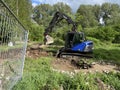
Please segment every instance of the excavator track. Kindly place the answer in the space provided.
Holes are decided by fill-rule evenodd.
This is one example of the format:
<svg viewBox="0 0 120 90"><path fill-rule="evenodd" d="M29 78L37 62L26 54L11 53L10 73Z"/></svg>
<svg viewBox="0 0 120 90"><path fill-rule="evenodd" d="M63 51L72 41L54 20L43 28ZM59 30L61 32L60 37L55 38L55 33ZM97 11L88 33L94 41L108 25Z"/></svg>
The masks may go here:
<svg viewBox="0 0 120 90"><path fill-rule="evenodd" d="M80 69L88 69L93 67L93 64L89 63L89 59L94 57L93 56L92 54L88 54L74 53L69 53L61 52L63 53L58 53L57 56L58 58L69 59L72 65L73 65Z"/></svg>
<svg viewBox="0 0 120 90"><path fill-rule="evenodd" d="M62 48L57 52L56 56L59 58L63 56L73 56L82 57L89 58L93 58L93 52L88 53L77 51L67 50L63 48Z"/></svg>
<svg viewBox="0 0 120 90"><path fill-rule="evenodd" d="M61 56L66 55L74 56L83 57L89 58L93 58L93 55L84 54L76 53L62 53Z"/></svg>
<svg viewBox="0 0 120 90"><path fill-rule="evenodd" d="M57 58L65 58L65 56L68 60L68 58L71 59L71 64L77 66L77 68L86 69L92 68L93 66L93 65L87 62L86 59L94 58L93 57L93 53L91 52L92 53L87 53L83 52L85 53L79 51L75 52L77 51L73 51L69 49L66 50L65 48L61 48L57 53L56 57L57 55ZM73 58L76 57L78 58Z"/></svg>

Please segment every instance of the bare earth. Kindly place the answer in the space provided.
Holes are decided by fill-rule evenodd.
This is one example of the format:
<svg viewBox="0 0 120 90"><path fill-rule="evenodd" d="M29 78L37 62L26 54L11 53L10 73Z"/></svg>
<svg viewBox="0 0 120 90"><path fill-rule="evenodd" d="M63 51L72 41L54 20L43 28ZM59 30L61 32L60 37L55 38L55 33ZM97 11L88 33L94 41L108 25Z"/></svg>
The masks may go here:
<svg viewBox="0 0 120 90"><path fill-rule="evenodd" d="M86 69L81 69L76 67L75 65L71 64L71 61L70 60L60 59L55 59L57 60L53 60L52 63L51 62L53 68L61 71L66 71L78 73L79 72L87 72L85 73L89 72L92 73L99 72L103 73L101 72L106 72L107 73L111 71L116 71L114 72L118 71L116 66L114 65L108 64L110 65L107 64L103 65L96 62L93 66L92 68Z"/></svg>

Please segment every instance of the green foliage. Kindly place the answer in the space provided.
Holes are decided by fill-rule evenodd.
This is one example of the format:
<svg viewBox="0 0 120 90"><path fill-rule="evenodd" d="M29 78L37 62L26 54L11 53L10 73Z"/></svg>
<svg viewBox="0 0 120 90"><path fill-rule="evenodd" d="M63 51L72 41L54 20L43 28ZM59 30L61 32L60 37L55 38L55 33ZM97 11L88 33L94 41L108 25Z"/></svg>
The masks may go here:
<svg viewBox="0 0 120 90"><path fill-rule="evenodd" d="M93 28L89 28L89 31L88 29L85 31L87 35L98 39L102 41L108 41L112 42L114 40L115 36L117 33L113 28L109 26L104 26L106 27L99 27Z"/></svg>
<svg viewBox="0 0 120 90"><path fill-rule="evenodd" d="M33 18L40 26L41 24L45 26L48 25L50 18L51 20L51 16L53 13L53 7L51 5L47 4L43 4L36 6L33 10L33 16L34 14Z"/></svg>
<svg viewBox="0 0 120 90"><path fill-rule="evenodd" d="M103 5L102 3L101 9L102 7L102 11L103 11L110 15L110 17L109 18L105 17L105 21L106 25L109 25L116 24L120 23L120 14L119 16L120 12L120 6L118 4L104 3Z"/></svg>
<svg viewBox="0 0 120 90"><path fill-rule="evenodd" d="M94 45L94 47L98 47L104 45L100 40L92 37L86 37L87 40L89 40L93 41Z"/></svg>
<svg viewBox="0 0 120 90"><path fill-rule="evenodd" d="M119 64L120 62L119 61L120 55L119 57L120 50L114 49L107 50L103 48L99 48L94 50L94 54L95 58L101 60L102 59L107 61L108 62L112 61L113 62Z"/></svg>
<svg viewBox="0 0 120 90"><path fill-rule="evenodd" d="M77 31L80 32L83 30L81 25L78 25L77 27Z"/></svg>
<svg viewBox="0 0 120 90"><path fill-rule="evenodd" d="M85 75L87 74L82 73L78 73L80 74L76 74L73 78L66 78L64 84L64 89L67 90L98 90L98 88L96 84L95 85L95 80L94 80L96 76L91 74Z"/></svg>
<svg viewBox="0 0 120 90"><path fill-rule="evenodd" d="M24 70L23 78L16 84L12 90L59 90L61 86L65 89L63 90L99 90L98 85L99 85L96 81L95 79L98 78L102 80L106 85L110 85L111 86L117 90L120 88L120 73L112 73L112 72L107 74L103 74L97 73L93 74L89 73L88 74L82 73L75 74L74 76L70 76L70 74L60 73L56 72L51 69L50 63L53 58L49 57L41 57L41 58L34 60L35 59L26 58Z"/></svg>
<svg viewBox="0 0 120 90"><path fill-rule="evenodd" d="M111 73L104 75L100 75L102 81L109 85L112 85L110 86L114 87L115 90L119 90L120 88L120 76L119 78L120 74L120 73L116 73L116 74L111 72Z"/></svg>
<svg viewBox="0 0 120 90"><path fill-rule="evenodd" d="M116 35L115 36L115 37L113 41L113 43L120 43L120 33Z"/></svg>
<svg viewBox="0 0 120 90"><path fill-rule="evenodd" d="M120 32L120 24L119 23L117 24L112 25L112 27L113 27L115 31Z"/></svg>
<svg viewBox="0 0 120 90"><path fill-rule="evenodd" d="M99 25L98 24L97 18L95 16L95 12L93 12L94 9L92 5L80 5L80 6L77 11L76 16L77 23L78 21L80 25L81 24L83 28L87 27L91 27Z"/></svg>
<svg viewBox="0 0 120 90"><path fill-rule="evenodd" d="M116 25L115 25L112 27L116 30L114 31L117 31L117 35L116 33L114 40L113 41L113 43L120 43L120 25L118 24Z"/></svg>
<svg viewBox="0 0 120 90"><path fill-rule="evenodd" d="M52 73L52 71L50 69L49 62L50 64L50 59L48 58L42 58L35 60L28 58L27 57L25 64L26 64L25 66L24 75L21 81L16 86L13 90L42 90L42 89L46 84L49 79L50 73Z"/></svg>
<svg viewBox="0 0 120 90"><path fill-rule="evenodd" d="M67 5L63 3L59 3L55 4L52 6L48 4L43 4L36 6L33 10L34 17L33 18L40 26L41 24L45 26L45 27L48 26L49 23L53 16L56 11L59 11L67 14L67 13L71 14L71 10L70 6Z"/></svg>
<svg viewBox="0 0 120 90"><path fill-rule="evenodd" d="M99 28L95 36L96 38L101 40L112 41L113 40L116 33L115 34L115 30L114 30L110 27L101 27L103 28Z"/></svg>
<svg viewBox="0 0 120 90"><path fill-rule="evenodd" d="M70 6L67 5L67 4L60 2L57 3L53 5L54 11L54 12L59 11L63 13L71 13L72 11L70 7Z"/></svg>
<svg viewBox="0 0 120 90"><path fill-rule="evenodd" d="M119 57L120 59L120 54L119 56L120 50L120 45L118 44L111 44L111 42L102 41L104 42L102 42L98 39L91 37L87 37L87 40L89 40L93 41L94 45L94 51L93 49L94 58L98 61L99 60L103 60L109 62L113 61L111 62L115 63L120 64Z"/></svg>
<svg viewBox="0 0 120 90"><path fill-rule="evenodd" d="M119 44L113 44L105 42L102 42L103 43L100 45L95 46L94 51L94 56L97 61L99 60L103 60L108 62L112 62L118 64L120 64L119 58L120 58L119 52L120 54L120 48ZM96 45L95 42L94 44ZM100 42L100 43L101 43L101 42Z"/></svg>
<svg viewBox="0 0 120 90"><path fill-rule="evenodd" d="M99 26L100 23L99 22L100 17L103 16L104 21L106 26L109 25L117 24L120 23L120 6L118 4L104 3L100 6L101 5L80 5L80 6L77 11L76 16L76 20L81 24L83 28L97 26ZM103 14L104 13L106 14Z"/></svg>
<svg viewBox="0 0 120 90"><path fill-rule="evenodd" d="M32 10L32 5L31 0L4 0L7 4L17 17L27 29L29 29L29 25L31 22L31 18L30 17Z"/></svg>
<svg viewBox="0 0 120 90"><path fill-rule="evenodd" d="M61 39L57 38L54 40L54 44L57 45L64 45L64 41Z"/></svg>
<svg viewBox="0 0 120 90"><path fill-rule="evenodd" d="M53 37L56 38L56 37L62 40L65 40L65 37L68 31L71 31L72 25L70 25L68 27L67 22L64 22L64 24L63 25L61 25L60 24L56 26L55 28L53 28L53 32L51 33L51 35ZM59 26L60 25L60 26ZM64 25L64 26L63 26Z"/></svg>
<svg viewBox="0 0 120 90"><path fill-rule="evenodd" d="M31 27L29 33L29 39L33 41L38 41L42 42L43 40L43 34L44 30L43 26L39 26L39 25L34 24L29 27Z"/></svg>

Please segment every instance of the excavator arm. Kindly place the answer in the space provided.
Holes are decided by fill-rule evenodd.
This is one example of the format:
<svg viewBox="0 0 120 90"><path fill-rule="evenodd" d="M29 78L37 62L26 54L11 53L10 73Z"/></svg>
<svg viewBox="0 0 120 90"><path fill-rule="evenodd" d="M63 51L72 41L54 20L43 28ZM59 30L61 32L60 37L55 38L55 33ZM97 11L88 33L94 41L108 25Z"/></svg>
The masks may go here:
<svg viewBox="0 0 120 90"><path fill-rule="evenodd" d="M72 21L72 19L68 16L66 14L60 12L57 12L54 15L50 23L49 23L49 26L45 29L45 32L44 32L44 44L49 44L49 43L52 43L53 41L52 37L49 36L49 33L52 32L52 30L55 25L64 19L67 21L68 24L72 24L72 31L76 31L76 23ZM50 40L51 39L51 41ZM51 41L52 41L52 42ZM47 43L48 42L48 43Z"/></svg>

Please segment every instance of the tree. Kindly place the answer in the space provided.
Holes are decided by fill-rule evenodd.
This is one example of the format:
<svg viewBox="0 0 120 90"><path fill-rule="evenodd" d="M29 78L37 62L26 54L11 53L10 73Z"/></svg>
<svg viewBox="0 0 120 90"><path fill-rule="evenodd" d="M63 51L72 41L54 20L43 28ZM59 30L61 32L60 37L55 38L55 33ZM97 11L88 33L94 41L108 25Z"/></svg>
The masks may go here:
<svg viewBox="0 0 120 90"><path fill-rule="evenodd" d="M59 2L53 5L54 11L54 12L59 11L65 13L70 13L71 15L72 11L70 7L69 5L68 7L68 5L61 2Z"/></svg>
<svg viewBox="0 0 120 90"><path fill-rule="evenodd" d="M67 5L63 3L59 3L55 4L52 6L48 4L43 4L36 6L33 10L34 17L32 18L40 25L41 24L45 26L47 26L50 21L52 18L55 12L58 11L62 12L68 14L66 13L71 13L71 8Z"/></svg>
<svg viewBox="0 0 120 90"><path fill-rule="evenodd" d="M120 6L117 4L111 4L111 13L110 11L111 18L109 20L108 24L113 24L111 25L115 24L119 24L120 22Z"/></svg>
<svg viewBox="0 0 120 90"><path fill-rule="evenodd" d="M117 4L106 3L102 4L101 8L103 13L104 12L107 14L105 15L107 16L103 17L105 21L106 25L116 24L120 23L120 6Z"/></svg>
<svg viewBox="0 0 120 90"><path fill-rule="evenodd" d="M94 26L98 24L98 22L95 16L95 13L93 11L94 9L92 5L80 5L80 6L77 11L76 16L77 23L78 21L80 25L81 24L83 28L88 27Z"/></svg>
<svg viewBox="0 0 120 90"><path fill-rule="evenodd" d="M42 26L36 25L38 24L34 24L30 26L29 35L29 39L32 41L41 41L42 43L43 39L44 27Z"/></svg>
<svg viewBox="0 0 120 90"><path fill-rule="evenodd" d="M53 7L51 5L47 4L43 4L39 5L34 8L33 9L33 16L34 14L33 18L40 26L41 24L45 26L48 25L49 20L50 20L53 13Z"/></svg>
<svg viewBox="0 0 120 90"><path fill-rule="evenodd" d="M31 16L30 18L32 10L31 8L32 8L31 0L5 0L5 1L10 8L18 18L23 24L23 25L27 27L27 29L30 28L26 26L29 26L29 24L31 21Z"/></svg>

